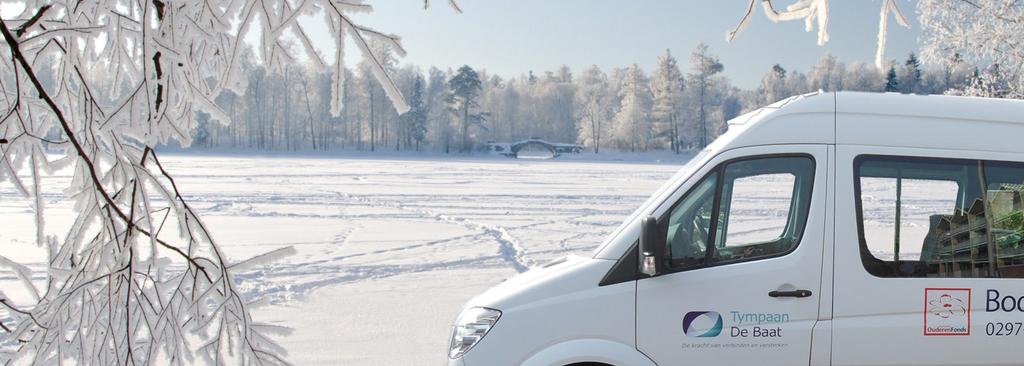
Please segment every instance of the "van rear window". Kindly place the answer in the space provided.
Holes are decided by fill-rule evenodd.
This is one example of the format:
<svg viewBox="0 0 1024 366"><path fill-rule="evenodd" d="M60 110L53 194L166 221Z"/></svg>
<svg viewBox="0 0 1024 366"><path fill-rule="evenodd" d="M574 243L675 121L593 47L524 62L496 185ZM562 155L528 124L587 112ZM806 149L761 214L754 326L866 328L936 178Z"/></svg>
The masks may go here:
<svg viewBox="0 0 1024 366"><path fill-rule="evenodd" d="M867 271L876 276L885 277L1020 278L1024 276L1024 164L978 160L918 158L883 156L860 156L855 162L858 221L862 261Z"/></svg>

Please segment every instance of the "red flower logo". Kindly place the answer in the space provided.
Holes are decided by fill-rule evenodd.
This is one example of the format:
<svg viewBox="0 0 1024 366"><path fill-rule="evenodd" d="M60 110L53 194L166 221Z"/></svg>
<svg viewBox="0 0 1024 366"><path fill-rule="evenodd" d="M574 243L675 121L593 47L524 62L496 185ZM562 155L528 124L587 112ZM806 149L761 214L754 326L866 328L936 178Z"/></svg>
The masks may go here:
<svg viewBox="0 0 1024 366"><path fill-rule="evenodd" d="M929 307L928 311L934 315L946 319L956 316L965 316L968 310L962 299L954 297L947 293L943 293L938 299L929 301Z"/></svg>

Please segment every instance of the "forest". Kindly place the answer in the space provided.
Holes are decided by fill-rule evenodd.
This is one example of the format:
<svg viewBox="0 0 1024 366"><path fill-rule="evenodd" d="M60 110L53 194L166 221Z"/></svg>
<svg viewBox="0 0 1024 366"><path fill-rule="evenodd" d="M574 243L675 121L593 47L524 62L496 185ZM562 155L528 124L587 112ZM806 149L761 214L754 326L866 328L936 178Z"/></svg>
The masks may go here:
<svg viewBox="0 0 1024 366"><path fill-rule="evenodd" d="M366 62L345 71L341 90L332 85L333 74L297 63L270 71L252 59L252 52L243 55L241 74L247 75L244 96L226 90L215 101L234 123L221 123L202 111L197 116L191 147L272 151L329 151L334 150L471 152L484 148L487 141L516 141L533 137L559 142L578 143L595 153L605 148L633 151L668 149L679 152L702 147L726 130L726 120L792 95L820 90L999 96L991 81L994 67L983 70L957 58L940 68L924 68L916 55L910 53L905 60L891 60L886 71L865 62L846 63L827 53L810 70L792 70L776 64L764 73L759 87L750 91L733 86L725 75L726 68L706 45L700 44L682 62L669 50L658 56L655 70L647 71L636 64L604 71L596 66L574 71L567 66L510 77L489 74L484 67L463 66L456 70L411 65L399 66L395 57L385 47L374 47L408 102L410 111L398 114ZM331 115L331 102L337 92L344 107L338 117Z"/></svg>

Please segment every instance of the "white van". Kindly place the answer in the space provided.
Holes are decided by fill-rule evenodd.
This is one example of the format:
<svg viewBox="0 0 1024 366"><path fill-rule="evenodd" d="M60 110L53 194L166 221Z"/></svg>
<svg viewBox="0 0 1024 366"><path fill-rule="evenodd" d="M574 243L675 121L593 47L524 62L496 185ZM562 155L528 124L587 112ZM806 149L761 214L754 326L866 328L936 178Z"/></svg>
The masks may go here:
<svg viewBox="0 0 1024 366"><path fill-rule="evenodd" d="M589 257L564 258L506 281L469 302L454 325L448 365L598 366L658 365L1021 365L1020 345L1024 343L1024 171L1024 102L975 98L839 92L792 97L729 122L729 131L696 157L650 199Z"/></svg>

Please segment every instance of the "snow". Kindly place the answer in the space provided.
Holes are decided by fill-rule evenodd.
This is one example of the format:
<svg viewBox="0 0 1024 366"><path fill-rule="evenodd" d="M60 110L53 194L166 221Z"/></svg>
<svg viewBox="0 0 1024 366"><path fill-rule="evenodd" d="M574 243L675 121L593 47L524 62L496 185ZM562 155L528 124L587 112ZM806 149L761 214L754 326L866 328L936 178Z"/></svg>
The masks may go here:
<svg viewBox="0 0 1024 366"><path fill-rule="evenodd" d="M407 365L444 363L450 324L469 298L525 270L569 254L587 254L689 158L663 152L636 154L610 152L597 155L587 153L546 160L519 160L493 156L376 154L262 156L242 153L164 154L164 163L212 231L232 265L233 277L246 300L261 305L251 309L256 322L291 329L275 338L289 352L287 359L297 365ZM45 283L45 249L36 245L33 199L22 196L12 184L0 184L0 253L25 268L0 263L0 290L19 307L35 303L20 279L28 276L40 289ZM791 179L774 176L744 183L735 190L739 200L733 207L734 239L743 243L775 236L785 223ZM933 182L908 182L903 197L905 255L913 256L924 235L929 213L950 211L955 187ZM866 179L863 183L866 234L871 251L881 258L892 258L894 192L884 180ZM63 233L76 217L60 191L71 177L67 168L42 181L47 215L46 234Z"/></svg>
<svg viewBox="0 0 1024 366"><path fill-rule="evenodd" d="M288 360L295 364L419 365L444 363L450 324L464 303L473 296L519 272L571 253L587 254L687 159L670 153L616 154L611 152L594 159L593 154L565 155L557 159L528 161L494 157L421 155L288 156L268 157L249 154L163 155L162 160L206 223L232 264L267 254L237 267L234 278L247 300L266 304L253 309L254 321L293 329L277 338L289 352ZM0 196L0 252L15 261L27 264L38 287L44 284L46 250L37 246L31 199L23 197L11 184L2 184ZM65 233L75 217L60 191L71 178L69 170L62 170L42 181L47 214L46 235ZM0 288L19 306L33 303L9 267L0 268ZM265 261L290 250L295 253L270 263Z"/></svg>

